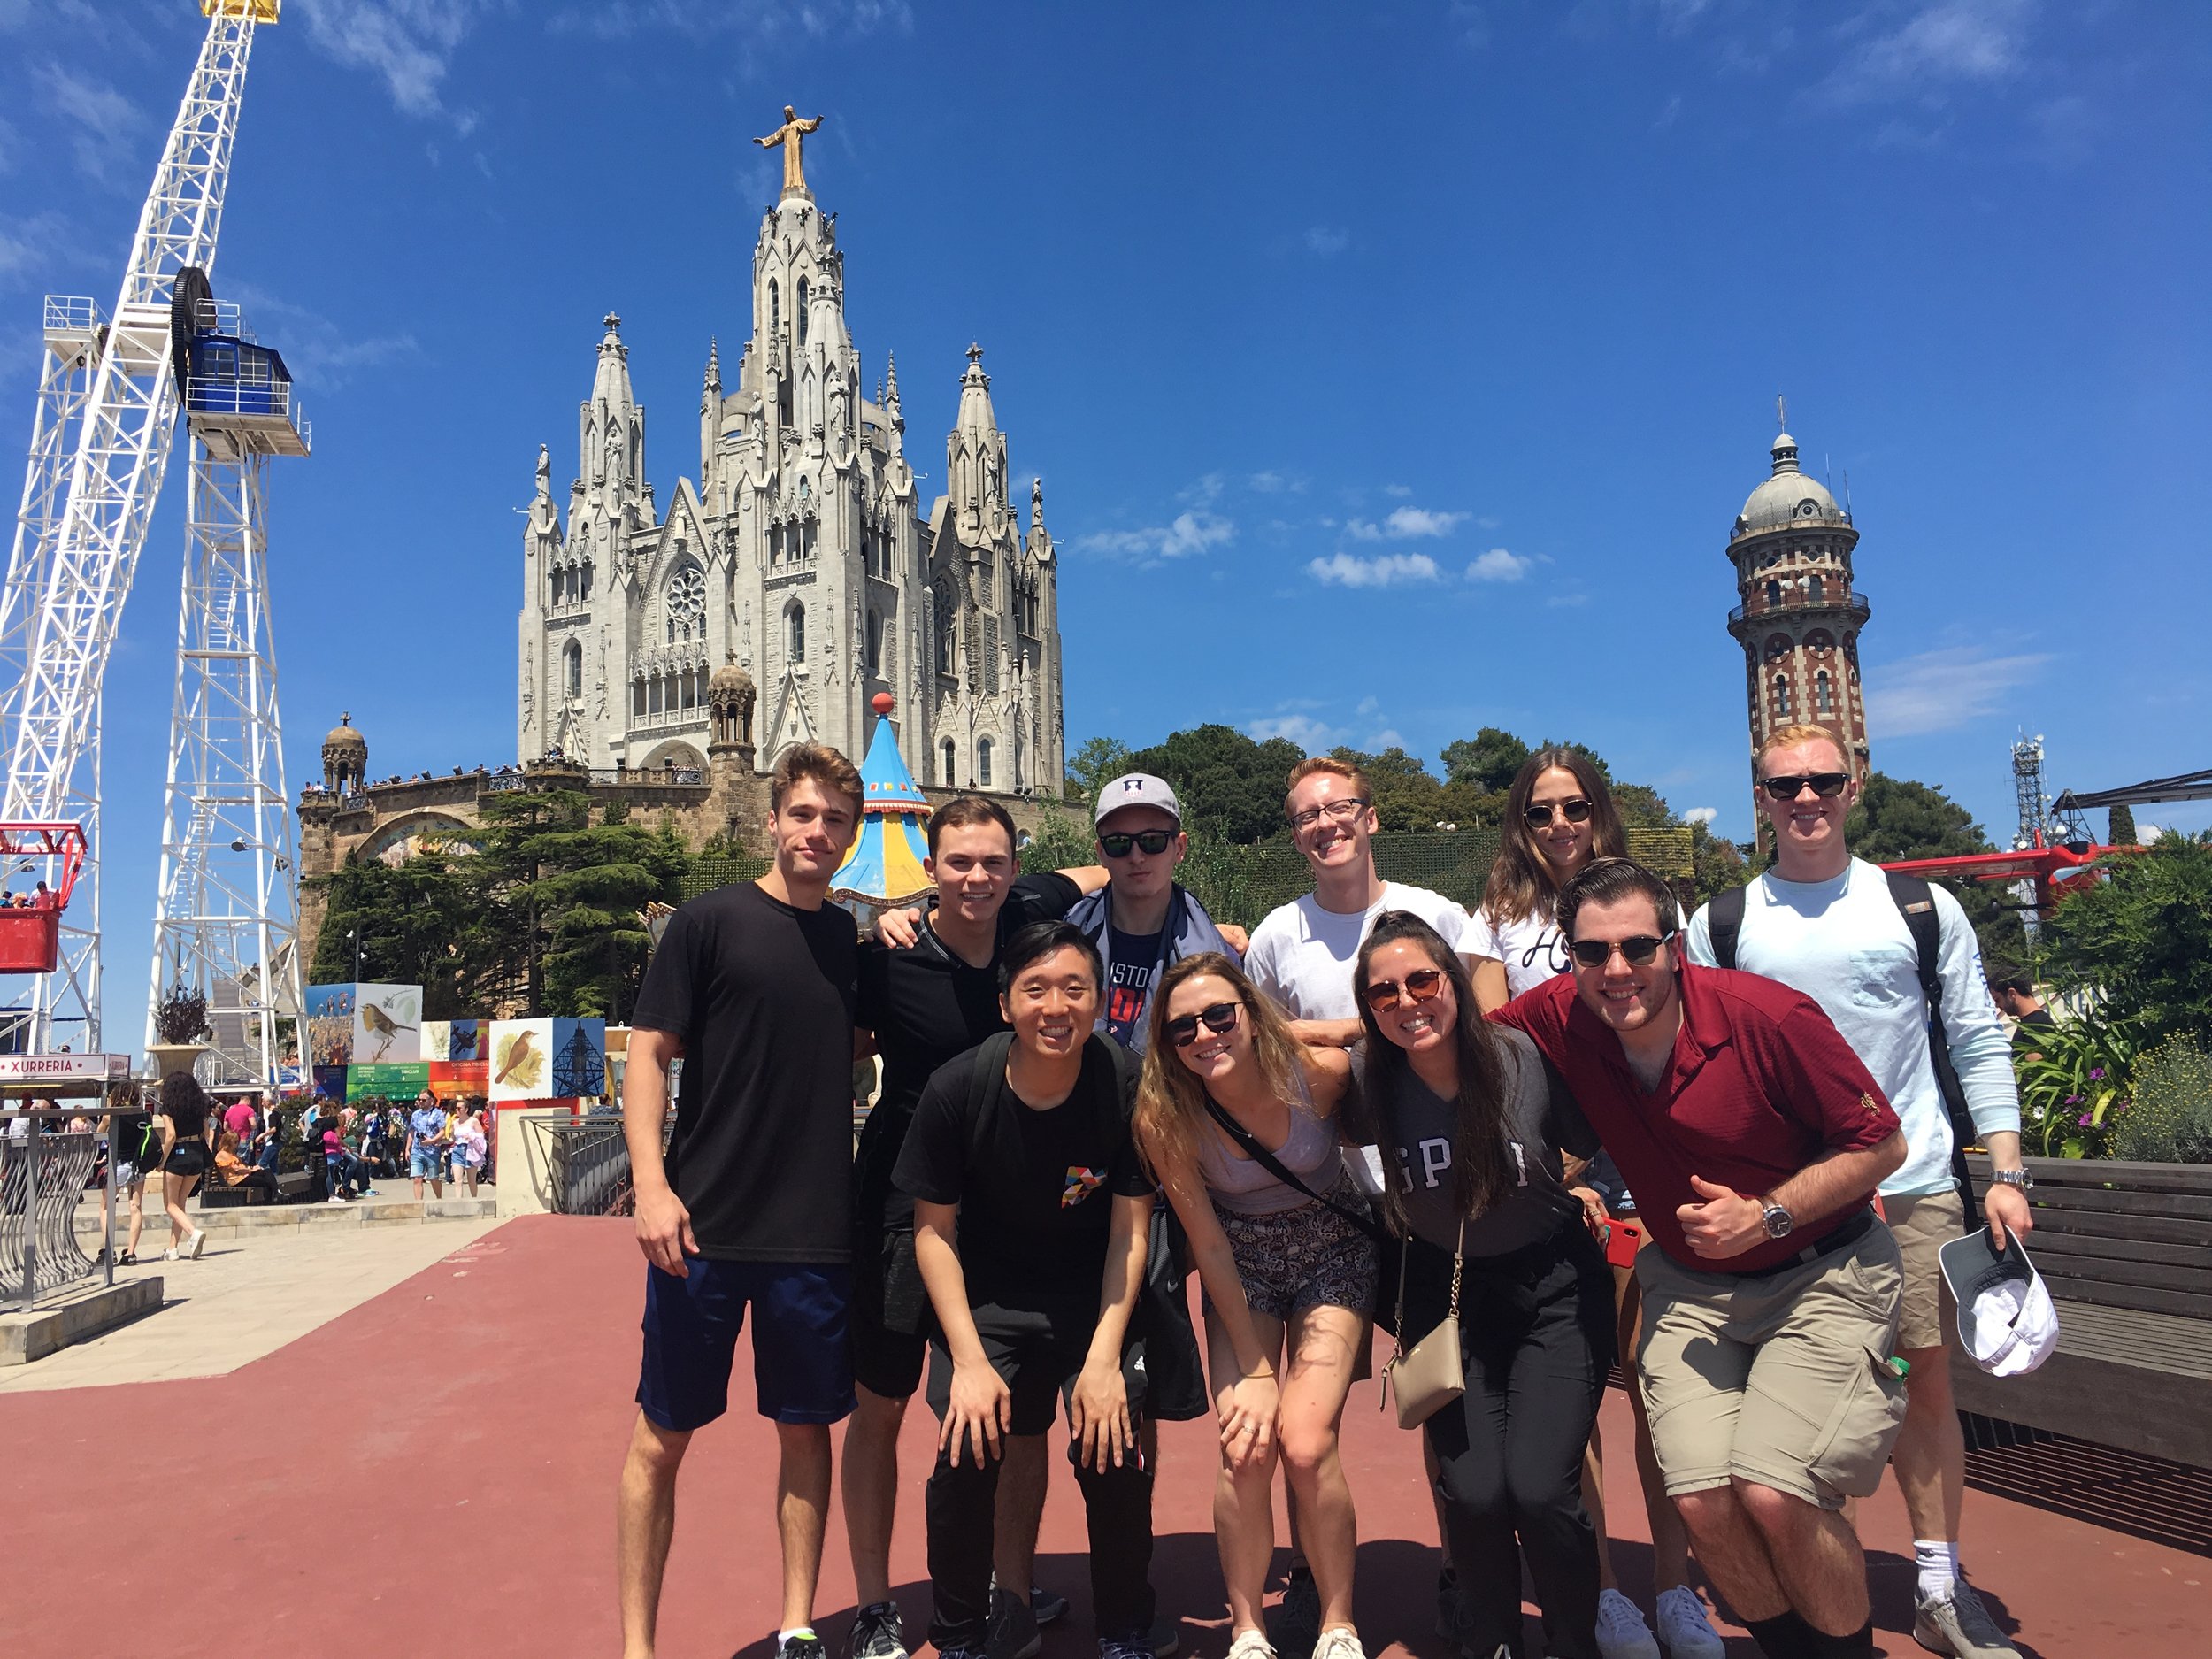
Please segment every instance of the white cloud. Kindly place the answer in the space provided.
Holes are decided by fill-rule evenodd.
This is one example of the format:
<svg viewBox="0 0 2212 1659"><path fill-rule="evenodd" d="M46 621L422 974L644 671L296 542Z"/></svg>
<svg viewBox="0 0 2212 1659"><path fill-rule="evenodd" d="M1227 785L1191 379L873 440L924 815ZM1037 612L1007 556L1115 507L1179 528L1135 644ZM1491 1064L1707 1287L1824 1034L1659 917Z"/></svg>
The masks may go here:
<svg viewBox="0 0 2212 1659"><path fill-rule="evenodd" d="M1544 601L1548 608L1567 608L1582 606L1588 603L1588 594L1581 592L1553 594Z"/></svg>
<svg viewBox="0 0 2212 1659"><path fill-rule="evenodd" d="M1344 528L1355 539L1367 541L1444 537L1470 517L1467 512L1440 511L1403 505L1395 509L1379 523L1359 519L1348 520Z"/></svg>
<svg viewBox="0 0 2212 1659"><path fill-rule="evenodd" d="M47 63L38 71L47 107L73 129L73 148L79 172L102 180L135 157L135 141L149 119L127 96L109 84L85 77L56 63Z"/></svg>
<svg viewBox="0 0 2212 1659"><path fill-rule="evenodd" d="M1344 227L1316 225L1304 231L1303 242L1308 251L1324 258L1343 252L1349 245L1350 233Z"/></svg>
<svg viewBox="0 0 2212 1659"><path fill-rule="evenodd" d="M1148 526L1134 530L1090 533L1076 539L1078 549L1127 557L1177 558L1196 554L1233 539L1235 529L1233 521L1202 508L1181 512L1165 526Z"/></svg>
<svg viewBox="0 0 2212 1659"><path fill-rule="evenodd" d="M1467 566L1466 576L1469 580L1510 582L1520 581L1532 566L1532 559L1514 554L1503 548L1494 548L1480 555Z"/></svg>
<svg viewBox="0 0 2212 1659"><path fill-rule="evenodd" d="M1379 700L1371 695L1363 698L1356 707L1355 712L1363 717L1376 713L1379 708Z"/></svg>
<svg viewBox="0 0 2212 1659"><path fill-rule="evenodd" d="M1662 131L1672 126L1678 117L1681 111L1683 100L1678 93L1670 97L1652 124L1652 131Z"/></svg>
<svg viewBox="0 0 2212 1659"><path fill-rule="evenodd" d="M295 0L308 24L308 37L317 49L342 65L365 70L381 80L397 109L419 119L446 119L465 133L473 127L475 117L465 111L448 110L442 91L459 46L496 0Z"/></svg>
<svg viewBox="0 0 2212 1659"><path fill-rule="evenodd" d="M1717 819L1718 808L1708 806L1701 806L1686 810L1682 814L1684 820L1692 825L1703 825L1709 827Z"/></svg>
<svg viewBox="0 0 2212 1659"><path fill-rule="evenodd" d="M1405 741L1402 733L1394 727L1385 727L1371 734L1365 741L1366 752L1375 753L1394 747L1402 748Z"/></svg>
<svg viewBox="0 0 2212 1659"><path fill-rule="evenodd" d="M345 328L322 314L246 284L235 284L227 292L242 306L246 320L279 348L299 384L313 391L328 392L342 388L357 372L418 356L419 345L411 333L365 335Z"/></svg>
<svg viewBox="0 0 2212 1659"><path fill-rule="evenodd" d="M1411 488L1403 484L1392 483L1383 486L1383 494L1394 498L1408 498L1413 494Z"/></svg>
<svg viewBox="0 0 2212 1659"><path fill-rule="evenodd" d="M1284 737L1310 753L1320 752L1340 745L1345 735L1341 731L1301 712L1256 719L1247 724L1247 732L1257 741L1263 741Z"/></svg>
<svg viewBox="0 0 2212 1659"><path fill-rule="evenodd" d="M1307 565L1311 575L1325 583L1355 588L1384 587L1403 582L1432 581L1439 576L1435 560L1424 554L1385 554L1365 558L1340 551L1325 559L1315 557Z"/></svg>
<svg viewBox="0 0 2212 1659"><path fill-rule="evenodd" d="M1936 649L1882 665L1868 665L1864 677L1869 726L1876 740L1958 729L2005 709L2009 693L2035 680L2052 658L2048 654L1987 655L1983 648L1971 646Z"/></svg>
<svg viewBox="0 0 2212 1659"><path fill-rule="evenodd" d="M2034 0L1923 0L1902 20L1857 43L1823 85L1824 95L1839 104L1868 103L1899 96L1924 95L1949 81L1992 82L2008 78L2022 67L2027 30L2035 8Z"/></svg>

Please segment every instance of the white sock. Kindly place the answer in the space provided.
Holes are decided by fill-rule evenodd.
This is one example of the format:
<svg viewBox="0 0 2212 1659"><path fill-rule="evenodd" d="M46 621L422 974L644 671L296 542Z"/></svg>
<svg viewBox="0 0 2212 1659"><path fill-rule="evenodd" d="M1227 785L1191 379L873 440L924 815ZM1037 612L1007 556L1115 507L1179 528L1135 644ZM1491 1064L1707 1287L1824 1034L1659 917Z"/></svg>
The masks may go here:
<svg viewBox="0 0 2212 1659"><path fill-rule="evenodd" d="M1916 1540L1914 1546L1918 1578L1918 1595L1924 1601L1950 1596L1958 1571L1957 1544L1949 1541Z"/></svg>
<svg viewBox="0 0 2212 1659"><path fill-rule="evenodd" d="M815 1638L815 1632L810 1625L807 1625L778 1632L777 1644L780 1649L783 1643L795 1636L802 1636L810 1639Z"/></svg>

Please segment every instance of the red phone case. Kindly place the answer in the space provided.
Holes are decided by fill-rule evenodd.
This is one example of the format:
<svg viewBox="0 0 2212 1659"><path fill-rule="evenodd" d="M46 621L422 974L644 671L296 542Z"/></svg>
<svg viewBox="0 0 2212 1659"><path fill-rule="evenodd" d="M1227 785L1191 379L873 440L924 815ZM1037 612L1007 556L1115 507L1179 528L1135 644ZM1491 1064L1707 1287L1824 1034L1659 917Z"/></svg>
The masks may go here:
<svg viewBox="0 0 2212 1659"><path fill-rule="evenodd" d="M1611 1265L1633 1268L1637 1253L1647 1235L1641 1225L1633 1218L1611 1217L1605 1248L1606 1259Z"/></svg>

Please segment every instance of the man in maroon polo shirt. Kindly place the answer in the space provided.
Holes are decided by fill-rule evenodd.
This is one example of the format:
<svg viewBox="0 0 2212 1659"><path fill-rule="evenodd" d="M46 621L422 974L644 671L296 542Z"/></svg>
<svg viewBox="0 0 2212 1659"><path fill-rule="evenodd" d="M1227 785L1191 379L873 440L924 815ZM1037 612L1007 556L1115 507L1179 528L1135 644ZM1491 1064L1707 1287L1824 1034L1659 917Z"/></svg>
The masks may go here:
<svg viewBox="0 0 2212 1659"><path fill-rule="evenodd" d="M1638 1361L1660 1469L1707 1571L1770 1656L1872 1655L1863 1553L1840 1510L1847 1497L1873 1493L1904 1415L1905 1385L1893 1356L1902 1287L1898 1248L1868 1204L1878 1185L1906 1156L1898 1120L1851 1048L1811 999L1759 976L1688 966L1678 949L1676 906L1662 879L1630 860L1597 859L1559 892L1557 919L1575 959L1574 971L1511 1002L1492 1017L1523 1029L1563 1075L1632 1191L1656 1246L1638 1258L1645 1311Z"/></svg>

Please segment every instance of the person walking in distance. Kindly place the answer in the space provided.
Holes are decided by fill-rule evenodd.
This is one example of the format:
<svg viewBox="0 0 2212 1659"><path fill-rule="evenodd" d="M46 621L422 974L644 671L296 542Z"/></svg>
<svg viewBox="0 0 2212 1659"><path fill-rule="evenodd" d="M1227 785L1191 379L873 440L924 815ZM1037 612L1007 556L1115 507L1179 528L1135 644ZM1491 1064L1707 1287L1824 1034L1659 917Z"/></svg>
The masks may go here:
<svg viewBox="0 0 2212 1659"><path fill-rule="evenodd" d="M1757 756L1758 803L1775 836L1775 867L1699 910L1686 934L1692 961L1742 969L1788 985L1819 1003L1875 1078L1903 1124L1907 1158L1880 1186L1881 1206L1901 1252L1904 1288L1898 1352L1909 1365L1906 1416L1893 1463L1914 1531L1917 1574L1915 1638L1924 1648L1964 1659L2017 1659L2017 1651L1959 1574L1958 1543L1965 1486L1964 1446L1949 1373L1955 1320L1947 1317L1939 1249L1965 1231L1964 1161L1954 1156L1968 1135L1985 1145L1996 1171L1978 1216L1999 1242L2031 1230L2013 1050L1992 1002L1972 925L1949 892L1851 856L1844 826L1863 787L1837 741L1821 727L1800 725L1773 733Z"/></svg>
<svg viewBox="0 0 2212 1659"><path fill-rule="evenodd" d="M1893 1355L1902 1286L1898 1245L1870 1206L1876 1187L1905 1162L1906 1141L1876 1081L1815 1001L1768 979L1690 964L1680 953L1674 898L1661 878L1628 859L1599 859L1562 887L1556 914L1577 967L1509 1002L1492 1018L1526 1033L1561 1074L1637 1197L1654 1242L1637 1257L1645 1316L1637 1357L1659 1467L1707 1573L1768 1655L1816 1659L1873 1654L1864 1555L1841 1508L1876 1487L1905 1414L1903 1366Z"/></svg>
<svg viewBox="0 0 2212 1659"><path fill-rule="evenodd" d="M161 1138L158 1166L162 1173L164 1205L172 1233L172 1244L162 1259L199 1258L205 1246L205 1231L193 1227L183 1205L214 1164L210 1140L211 1112L206 1095L190 1071L178 1071L163 1079L154 1122Z"/></svg>
<svg viewBox="0 0 2212 1659"><path fill-rule="evenodd" d="M1064 922L1039 922L1017 933L1003 951L1002 1011L1012 1028L938 1071L924 1092L895 1171L898 1184L916 1200L916 1255L937 1320L927 1393L941 1421L939 1455L927 1487L928 1553L933 1601L930 1636L944 1659L977 1659L987 1640L994 1499L1005 1437L1048 1431L1056 1395L1064 1400L1070 1452L1086 1504L1093 1604L1101 1659L1149 1659L1152 1476L1137 1442L1146 1377L1130 1328L1142 1279L1154 1190L1133 1144L1128 1120L1133 1071L1114 1045L1092 1032L1101 998L1102 964L1087 939Z"/></svg>
<svg viewBox="0 0 2212 1659"><path fill-rule="evenodd" d="M1215 1500L1216 1529L1231 1613L1230 1659L1274 1659L1260 1611L1273 1548L1272 1481L1279 1460L1298 1503L1320 1607L1315 1651L1323 1659L1363 1659L1351 1613L1356 1525L1338 1448L1340 1423L1373 1302L1379 1263L1361 1193L1347 1171L1336 1114L1348 1086L1349 1061L1342 1048L1298 1045L1280 1016L1226 956L1205 952L1176 961L1150 988L1154 1008L1136 1119L1139 1144L1184 1225L1204 1288L1209 1364L1222 1452Z"/></svg>
<svg viewBox="0 0 2212 1659"><path fill-rule="evenodd" d="M650 960L633 1018L623 1110L635 1192L636 1235L648 1263L638 1411L618 1487L617 1566L626 1659L646 1659L653 1651L661 1585L674 1525L676 1476L694 1432L725 1413L735 1343L749 1304L757 1409L776 1424L780 1452L775 1504L783 1570L778 1659L823 1659L811 1621L832 1483L831 1425L854 1409L846 1309L850 1292L851 1076L858 943L852 917L825 902L830 881L857 833L864 796L858 771L835 749L799 744L785 751L772 772L767 829L774 863L757 881L729 884L679 906ZM685 1058L673 1133L664 1158L670 1064Z"/></svg>
<svg viewBox="0 0 2212 1659"><path fill-rule="evenodd" d="M130 1206L127 1243L116 1260L119 1265L137 1265L137 1251L145 1222L144 1202L147 1174L159 1166L162 1141L153 1117L141 1109L137 1084L128 1083L111 1088L109 1097L110 1113L98 1125L107 1137L111 1185Z"/></svg>
<svg viewBox="0 0 2212 1659"><path fill-rule="evenodd" d="M1606 779L1583 753L1564 745L1542 748L1523 764L1509 787L1499 852L1465 939L1477 1006L1486 1014L1571 968L1571 963L1555 914L1557 889L1594 858L1625 856L1625 835ZM1601 1437L1594 1419L1583 1477L1584 1505L1595 1529L1599 1574L1596 1637L1602 1659L1657 1659L1662 1640L1671 1659L1721 1659L1724 1647L1689 1578L1688 1540L1678 1515L1666 1494L1650 1446L1647 1417L1633 1364L1624 1367L1633 1427L1632 1448L1652 1541L1658 1640L1633 1601L1619 1588L1607 1531ZM1602 1151L1571 1180L1607 1212L1606 1222L1633 1217L1633 1196ZM1615 1263L1608 1268L1614 1285L1618 1352L1633 1355L1640 1317L1640 1296L1632 1266Z"/></svg>
<svg viewBox="0 0 2212 1659"><path fill-rule="evenodd" d="M430 1093L420 1094L408 1119L407 1157L414 1200L422 1201L426 1181L434 1200L442 1198L449 1139L449 1120L445 1110ZM326 1120L334 1128L337 1121L334 1116Z"/></svg>

